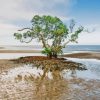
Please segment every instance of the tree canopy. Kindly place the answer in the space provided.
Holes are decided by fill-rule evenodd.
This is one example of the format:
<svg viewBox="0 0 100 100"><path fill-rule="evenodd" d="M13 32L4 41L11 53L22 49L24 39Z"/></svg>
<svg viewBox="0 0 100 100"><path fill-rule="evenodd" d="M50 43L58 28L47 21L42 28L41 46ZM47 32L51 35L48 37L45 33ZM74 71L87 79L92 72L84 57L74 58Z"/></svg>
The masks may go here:
<svg viewBox="0 0 100 100"><path fill-rule="evenodd" d="M68 43L73 42L77 42L78 37L81 32L82 32L84 28L81 26L80 26L75 29L75 24L76 24L74 20L71 20L70 25L68 26L63 23L58 17L55 17L43 15L44 16L35 15L32 19L31 21L32 25L32 27L28 28L24 28L20 30L18 31L20 32L14 33L15 38L19 40L21 41L19 42L24 42L28 43L32 41L33 39L37 39L40 42L42 42L44 50L41 52L46 54L50 57L57 57L58 54L63 52L62 51L62 50ZM23 32L24 31L26 32Z"/></svg>

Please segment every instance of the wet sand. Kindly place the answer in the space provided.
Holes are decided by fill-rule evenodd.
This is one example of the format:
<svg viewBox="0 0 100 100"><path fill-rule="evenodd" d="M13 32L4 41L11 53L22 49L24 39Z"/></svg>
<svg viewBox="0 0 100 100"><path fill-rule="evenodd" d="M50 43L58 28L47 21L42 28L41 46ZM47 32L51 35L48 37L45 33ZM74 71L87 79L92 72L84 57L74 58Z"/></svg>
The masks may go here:
<svg viewBox="0 0 100 100"><path fill-rule="evenodd" d="M25 81L22 81L22 76L20 76L20 73L16 76L14 81L10 80L5 80L7 79L1 80L1 74L4 73L4 75L7 75L8 71L17 67L22 66L21 64L14 63L14 62L9 60L3 59L1 59L0 62L0 100L99 100L100 98L100 80L96 80L94 79L90 80L80 79L82 78L73 77L73 78L68 80L60 78L59 77L60 73L56 71L56 72L52 74L55 76L53 80L49 80L46 76L42 81L40 76L40 79L38 76L34 81L34 77L28 76L26 76L24 77ZM63 56L65 57L82 58L96 59L100 59L100 53L77 53L73 54L69 54Z"/></svg>
<svg viewBox="0 0 100 100"><path fill-rule="evenodd" d="M100 53L98 52L83 52L81 53L76 53L68 54L64 54L61 56L66 57L79 58L93 59L100 59ZM41 50L0 50L0 53L41 53Z"/></svg>
<svg viewBox="0 0 100 100"><path fill-rule="evenodd" d="M0 49L3 49L5 47L0 47Z"/></svg>
<svg viewBox="0 0 100 100"><path fill-rule="evenodd" d="M5 72L10 69L17 67L20 65L22 64L17 64L16 62L16 64L13 62L7 59L0 59L0 73Z"/></svg>
<svg viewBox="0 0 100 100"><path fill-rule="evenodd" d="M0 53L40 53L42 51L40 50L0 50Z"/></svg>
<svg viewBox="0 0 100 100"><path fill-rule="evenodd" d="M89 52L88 54L88 52L86 53L82 52L84 53L77 53L67 54L63 55L63 57L67 57L76 58L80 58L93 59L100 59L100 53L93 52Z"/></svg>

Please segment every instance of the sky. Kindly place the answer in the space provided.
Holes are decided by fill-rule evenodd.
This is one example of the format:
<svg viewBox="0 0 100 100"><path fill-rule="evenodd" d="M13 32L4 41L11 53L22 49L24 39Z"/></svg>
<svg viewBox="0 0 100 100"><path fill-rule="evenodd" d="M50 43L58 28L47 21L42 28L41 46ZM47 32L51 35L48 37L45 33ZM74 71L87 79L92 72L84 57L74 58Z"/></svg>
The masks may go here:
<svg viewBox="0 0 100 100"><path fill-rule="evenodd" d="M30 22L33 16L38 14L39 15L47 15L56 16L58 17L65 23L69 22L69 20L73 19L75 20L77 25L81 25L85 27L86 28L88 28L91 33L88 33L84 32L81 34L80 35L78 40L78 44L87 45L100 45L100 7L100 0L0 0L0 45L29 45L29 44L21 43L17 40L14 39L13 34L13 33L18 32L16 31L25 27L30 27L31 25L31 23ZM36 45L36 42L34 41L30 43L30 45ZM96 31L93 31L94 30Z"/></svg>

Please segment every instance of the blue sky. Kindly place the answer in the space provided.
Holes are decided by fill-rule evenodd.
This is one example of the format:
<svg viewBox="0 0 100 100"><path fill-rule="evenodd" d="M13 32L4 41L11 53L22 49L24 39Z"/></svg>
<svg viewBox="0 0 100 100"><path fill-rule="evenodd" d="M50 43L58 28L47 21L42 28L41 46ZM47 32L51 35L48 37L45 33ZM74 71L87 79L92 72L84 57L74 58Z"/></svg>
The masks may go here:
<svg viewBox="0 0 100 100"><path fill-rule="evenodd" d="M72 7L72 10L70 14L71 15L77 19L77 20L80 19L80 21L84 23L85 24L89 24L87 23L92 24L99 23L100 24L99 20L100 16L100 0L77 0L77 4Z"/></svg>
<svg viewBox="0 0 100 100"><path fill-rule="evenodd" d="M22 44L18 41L14 39L13 34L15 32L19 29L26 27L31 25L30 21L34 15L38 14L41 15L50 15L59 17L64 23L68 23L69 20L74 19L77 23L77 25L82 25L87 28L88 28L91 32L93 28L94 29L96 30L91 33L83 33L80 35L78 41L80 42L77 44L100 44L100 19L99 21L100 15L100 0L52 0L54 1L50 0L0 0L0 45L10 45L8 44L17 45L25 45L27 44ZM34 44L34 41L31 43L29 44Z"/></svg>

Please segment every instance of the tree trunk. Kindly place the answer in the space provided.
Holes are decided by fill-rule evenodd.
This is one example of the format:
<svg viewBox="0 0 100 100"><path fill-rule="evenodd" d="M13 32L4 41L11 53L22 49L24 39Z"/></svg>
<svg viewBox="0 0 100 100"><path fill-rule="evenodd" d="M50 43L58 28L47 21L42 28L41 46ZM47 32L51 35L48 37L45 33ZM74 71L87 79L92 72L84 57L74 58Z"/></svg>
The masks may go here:
<svg viewBox="0 0 100 100"><path fill-rule="evenodd" d="M57 58L58 57L57 53L51 53L47 54L47 57L51 59L53 58Z"/></svg>
<svg viewBox="0 0 100 100"><path fill-rule="evenodd" d="M46 41L42 34L40 34L40 37L42 38L40 38L42 42L44 48L47 48Z"/></svg>
<svg viewBox="0 0 100 100"><path fill-rule="evenodd" d="M53 52L53 55L51 55L55 58L57 58L57 53Z"/></svg>
<svg viewBox="0 0 100 100"><path fill-rule="evenodd" d="M47 54L47 57L51 59L52 57L52 53L48 53L50 54Z"/></svg>

